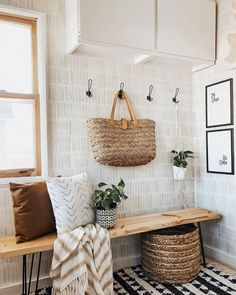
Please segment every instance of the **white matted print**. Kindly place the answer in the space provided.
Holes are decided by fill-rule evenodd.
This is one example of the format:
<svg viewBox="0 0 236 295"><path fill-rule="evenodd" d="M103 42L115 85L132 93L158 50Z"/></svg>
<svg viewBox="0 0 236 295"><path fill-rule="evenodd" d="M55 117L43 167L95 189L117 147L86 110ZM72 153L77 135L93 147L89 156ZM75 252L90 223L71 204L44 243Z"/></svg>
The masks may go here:
<svg viewBox="0 0 236 295"><path fill-rule="evenodd" d="M234 174L234 139L233 128L228 129L209 131L206 132L207 162L207 172L211 173L230 174Z"/></svg>
<svg viewBox="0 0 236 295"><path fill-rule="evenodd" d="M229 79L223 81L206 86L206 126L207 128L211 127L215 127L229 125L233 125L233 79Z"/></svg>

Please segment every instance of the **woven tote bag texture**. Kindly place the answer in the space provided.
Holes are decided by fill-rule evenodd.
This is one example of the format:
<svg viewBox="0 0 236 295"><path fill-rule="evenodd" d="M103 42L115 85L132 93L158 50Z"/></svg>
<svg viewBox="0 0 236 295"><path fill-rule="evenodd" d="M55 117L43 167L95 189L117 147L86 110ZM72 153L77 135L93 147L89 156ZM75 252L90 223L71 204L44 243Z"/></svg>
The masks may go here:
<svg viewBox="0 0 236 295"><path fill-rule="evenodd" d="M89 137L95 160L101 164L113 166L124 166L122 167L145 165L155 158L156 154L155 133L155 121L148 119L137 119L132 108L128 97L123 90L123 96L126 103L131 120L122 119L120 120L114 120L114 115L116 106L118 99L118 92L116 95L113 104L110 119L98 118L89 119L87 122L89 133Z"/></svg>

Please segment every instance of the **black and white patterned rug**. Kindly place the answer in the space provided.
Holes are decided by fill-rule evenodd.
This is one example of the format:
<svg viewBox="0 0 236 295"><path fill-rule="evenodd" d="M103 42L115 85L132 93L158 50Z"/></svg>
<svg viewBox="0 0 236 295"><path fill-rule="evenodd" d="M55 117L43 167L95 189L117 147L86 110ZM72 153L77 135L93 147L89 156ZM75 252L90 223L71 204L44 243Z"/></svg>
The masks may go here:
<svg viewBox="0 0 236 295"><path fill-rule="evenodd" d="M219 270L214 266L208 263L206 267L201 266L201 271L199 275L195 280L190 283L179 285L160 284L149 279L144 275L142 271L141 266L131 267L119 270L118 272L114 273L114 294L117 295L157 295L162 294L173 295L171 294L180 295L195 295L193 294L202 295L236 295L236 278L229 274L225 272ZM50 295L52 289L48 288L40 291L38 294L41 295Z"/></svg>

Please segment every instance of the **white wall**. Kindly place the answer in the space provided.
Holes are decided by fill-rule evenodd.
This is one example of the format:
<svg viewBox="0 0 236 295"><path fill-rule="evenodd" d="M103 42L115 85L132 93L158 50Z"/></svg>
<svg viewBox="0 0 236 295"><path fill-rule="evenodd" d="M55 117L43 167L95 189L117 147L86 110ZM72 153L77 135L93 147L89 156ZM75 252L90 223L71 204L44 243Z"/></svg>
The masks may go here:
<svg viewBox="0 0 236 295"><path fill-rule="evenodd" d="M206 173L206 165L205 118L205 86L210 84L230 78L234 78L234 102L236 95L235 91L236 87L236 70L229 70L219 62L216 66L197 73L193 75L193 87L194 101L193 108L195 113L194 144L194 148L197 152L197 157L195 163L195 193L196 205L202 207L218 211L224 216L220 221L208 223L203 225L204 240L206 245L206 253L210 256L223 262L236 267L236 230L235 226L236 222L236 200L235 196L236 190L236 176L212 174ZM231 9L229 0L220 0L218 8L218 44L220 44L225 30L230 26L236 26L236 18L233 14ZM234 103L234 114L236 109L236 103ZM218 45L218 52L222 49Z"/></svg>
<svg viewBox="0 0 236 295"><path fill-rule="evenodd" d="M192 138L193 122L192 99L192 75L190 71L173 66L161 66L157 67L145 66L137 66L99 59L64 55L64 44L65 40L64 29L64 0L0 0L0 4L5 4L42 11L47 14L47 67L48 95L47 99L48 117L49 161L50 175L70 175L88 170L94 185L100 181L115 182L121 177L126 181L128 200L120 206L120 216L130 216L178 208L178 186L174 183L172 176L170 152L175 146L175 107L171 99L175 92L176 87L180 88L179 98L181 102L180 109L183 125L184 148L193 149ZM115 92L118 88L121 81L125 83L125 89L129 95L138 117L155 119L157 126L157 157L153 162L143 167L119 168L102 166L95 162L89 145L86 124L86 119L94 117L109 117L112 101ZM113 255L116 267L138 263L139 253L139 237L132 237L113 240ZM14 234L11 197L9 193L8 187L0 187L0 236ZM20 282L21 278L20 259L8 259L0 261L0 294L2 287ZM194 198L193 187L193 170L191 164L184 189L187 202L192 207ZM94 95L91 99L85 96L88 77L93 79ZM50 264L50 255L46 255L43 260L42 273L47 275ZM150 83L154 85L153 100L150 104L146 99Z"/></svg>

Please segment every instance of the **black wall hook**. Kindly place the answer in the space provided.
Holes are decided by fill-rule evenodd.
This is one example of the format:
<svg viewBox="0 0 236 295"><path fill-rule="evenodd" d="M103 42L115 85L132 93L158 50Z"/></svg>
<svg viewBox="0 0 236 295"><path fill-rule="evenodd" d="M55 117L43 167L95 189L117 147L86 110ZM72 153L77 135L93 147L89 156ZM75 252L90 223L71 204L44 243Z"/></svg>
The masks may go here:
<svg viewBox="0 0 236 295"><path fill-rule="evenodd" d="M92 85L92 79L89 79L88 82L88 91L87 89L86 94L88 97L92 97L93 96L91 91Z"/></svg>
<svg viewBox="0 0 236 295"><path fill-rule="evenodd" d="M151 96L153 89L153 85L150 85L149 88L149 93L147 97L147 99L149 102L153 101L153 98Z"/></svg>
<svg viewBox="0 0 236 295"><path fill-rule="evenodd" d="M175 96L172 98L172 101L175 103L179 103L179 99L178 101L177 98L179 92L179 88L176 88Z"/></svg>
<svg viewBox="0 0 236 295"><path fill-rule="evenodd" d="M124 83L122 81L120 84L120 90L118 92L118 97L121 99L125 98L123 96Z"/></svg>

